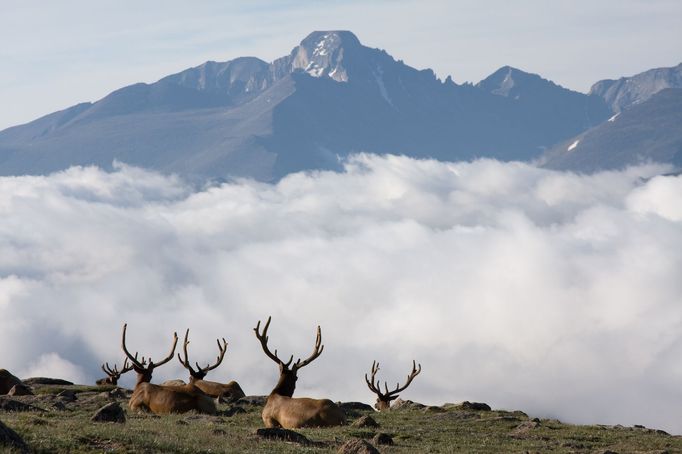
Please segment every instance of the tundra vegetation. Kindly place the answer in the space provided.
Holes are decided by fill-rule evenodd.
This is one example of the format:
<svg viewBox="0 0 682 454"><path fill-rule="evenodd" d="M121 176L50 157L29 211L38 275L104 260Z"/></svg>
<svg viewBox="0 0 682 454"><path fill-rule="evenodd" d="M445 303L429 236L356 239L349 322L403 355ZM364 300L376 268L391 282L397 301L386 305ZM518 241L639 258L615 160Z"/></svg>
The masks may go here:
<svg viewBox="0 0 682 454"><path fill-rule="evenodd" d="M132 391L111 386L53 385L34 385L34 396L0 396L0 421L17 433L35 453L111 452L124 453L289 453L308 452L315 453L338 452L343 444L354 439L363 439L373 444L383 453L413 453L417 452L516 453L533 452L578 453L645 453L682 452L682 438L646 428L596 425L586 426L565 424L555 420L533 419L521 411L487 410L480 405L448 404L436 407L398 401L394 402L390 411L377 412L368 405L341 404L350 424L330 427L294 429L309 441L294 442L260 436L256 433L263 428L262 412L265 398L246 397L230 404L218 404L216 416L194 413L159 415L148 412L134 412L125 407ZM95 423L90 419L98 409L112 402L118 402L126 411L126 423ZM378 423L378 428L354 424L359 418L368 415ZM375 444L379 434L388 434L394 445ZM0 440L0 452L20 452L3 446ZM13 406L7 402L18 402L26 406ZM72 400L65 391L71 391L76 398Z"/></svg>
<svg viewBox="0 0 682 454"><path fill-rule="evenodd" d="M66 452L175 453L256 453L323 452L446 453L552 452L559 453L664 453L682 452L682 436L640 426L572 425L553 419L538 419L521 411L493 410L485 403L467 402L429 406L397 398L422 370L415 360L405 383L390 390L386 381L382 390L377 375L380 365L374 361L369 377L365 374L366 385L377 397L376 410L364 403L293 397L298 371L318 358L324 349L319 325L312 353L304 360L293 361L293 355L285 362L268 348L270 317L261 330L260 321L253 330L265 354L279 366L280 378L268 396L245 396L232 385L208 382L204 389L199 386L207 372L219 366L225 355L228 342L218 340L218 357L213 365L191 367L188 354L189 334L187 330L179 361L190 371L190 382L167 386L150 384L153 370L171 360L175 355L178 338L174 333L171 351L159 362L130 353L126 345L126 324L122 331L121 347L127 358L120 371L105 364L103 369L112 380L101 380L97 386L76 385L66 381L47 378L20 380L6 370L0 370L3 394L0 398L0 452L61 453ZM138 373L134 390L119 388L113 382L130 369ZM17 386L28 388L28 393L11 393Z"/></svg>

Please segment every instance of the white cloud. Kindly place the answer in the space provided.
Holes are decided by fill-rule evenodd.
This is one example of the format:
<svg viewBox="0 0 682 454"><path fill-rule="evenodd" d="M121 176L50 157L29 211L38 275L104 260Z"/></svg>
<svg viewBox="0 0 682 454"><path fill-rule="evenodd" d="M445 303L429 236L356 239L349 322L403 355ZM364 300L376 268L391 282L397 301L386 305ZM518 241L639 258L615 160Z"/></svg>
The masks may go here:
<svg viewBox="0 0 682 454"><path fill-rule="evenodd" d="M301 372L297 394L348 400L374 401L362 378L374 359L381 361L380 379L403 380L414 357L424 368L403 397L436 404L448 401L480 400L499 408L521 409L537 416L554 416L570 422L640 424L681 433L682 331L682 217L679 211L682 177L654 176L664 169L651 166L586 176L542 170L523 164L483 160L470 163L446 163L361 155L350 160L345 173L292 174L276 185L245 181L195 191L181 181L121 165L113 174L90 168L74 168L47 177L0 177L0 353L5 368L20 372L62 373L92 381L100 376L100 362L121 362L120 328L129 322L128 347L154 359L166 355L173 332L191 328L190 360L212 361L216 354L215 337L225 337L230 344L225 363L208 378L237 379L248 394L267 394L276 381L276 367L262 352L252 332L257 320L273 315L270 341L284 356L309 354L316 324L321 324L325 349L321 357ZM154 381L187 376L176 361L158 369Z"/></svg>

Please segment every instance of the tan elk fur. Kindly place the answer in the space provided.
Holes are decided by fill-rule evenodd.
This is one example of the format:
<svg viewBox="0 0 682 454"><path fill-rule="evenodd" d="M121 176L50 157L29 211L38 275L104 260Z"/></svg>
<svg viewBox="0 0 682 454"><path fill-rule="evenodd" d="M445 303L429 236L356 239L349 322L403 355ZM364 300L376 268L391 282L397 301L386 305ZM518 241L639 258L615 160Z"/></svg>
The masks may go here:
<svg viewBox="0 0 682 454"><path fill-rule="evenodd" d="M246 396L239 384L235 381L231 381L225 384L217 382L204 380L208 372L216 368L222 363L227 347L227 343L223 337L221 345L220 339L216 341L220 352L214 365L209 364L203 368L196 362L196 371L190 364L188 358L189 329L187 329L183 345L184 361L179 352L177 356L180 362L190 373L189 383L197 387L210 396L228 401L234 401Z"/></svg>
<svg viewBox="0 0 682 454"><path fill-rule="evenodd" d="M321 331L318 325L316 342L313 352L309 358L303 361L299 359L289 368L293 360L293 355L286 364L277 357L277 351L273 354L267 346L268 337L267 332L271 320L270 316L261 333L259 332L260 320L254 330L266 355L278 364L280 371L279 381L268 397L262 413L262 419L267 428L278 427L288 428L336 426L345 424L345 415L342 409L330 399L293 398L297 377L297 371L317 358L324 348L321 344Z"/></svg>
<svg viewBox="0 0 682 454"><path fill-rule="evenodd" d="M178 338L176 332L170 354L163 360L155 364L150 358L148 362L143 358L138 362L137 353L133 356L128 352L125 343L127 323L123 328L122 341L122 348L138 375L137 382L129 402L130 410L148 410L156 414L183 413L193 411L209 414L216 414L217 410L214 400L192 384L180 386L161 386L150 383L153 369L168 362L174 355Z"/></svg>

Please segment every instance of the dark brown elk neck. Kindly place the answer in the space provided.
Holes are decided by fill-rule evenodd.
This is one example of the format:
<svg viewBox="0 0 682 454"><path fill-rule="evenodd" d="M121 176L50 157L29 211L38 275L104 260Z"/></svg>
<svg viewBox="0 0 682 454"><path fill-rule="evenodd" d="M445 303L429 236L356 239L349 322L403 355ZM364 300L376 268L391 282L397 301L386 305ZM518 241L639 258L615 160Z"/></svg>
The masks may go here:
<svg viewBox="0 0 682 454"><path fill-rule="evenodd" d="M141 384L142 383L149 383L151 380L152 376L152 372L151 370L141 369L137 369L136 367L135 371L137 372L137 377L136 386Z"/></svg>
<svg viewBox="0 0 682 454"><path fill-rule="evenodd" d="M295 389L297 378L296 372L288 370L281 373L277 384L271 393L287 397L292 397Z"/></svg>

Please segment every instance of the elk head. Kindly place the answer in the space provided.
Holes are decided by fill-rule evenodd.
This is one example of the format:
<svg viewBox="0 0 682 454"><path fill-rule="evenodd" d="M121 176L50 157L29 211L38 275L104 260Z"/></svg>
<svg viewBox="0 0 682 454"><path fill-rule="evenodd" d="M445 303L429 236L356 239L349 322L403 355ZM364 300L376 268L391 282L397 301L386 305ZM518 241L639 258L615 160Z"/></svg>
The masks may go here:
<svg viewBox="0 0 682 454"><path fill-rule="evenodd" d="M108 377L97 380L96 383L98 385L117 385L117 382L121 375L133 369L133 365L129 363L127 357L124 361L122 369L119 371L116 364L114 365L113 369L106 363L101 366L102 370L106 373Z"/></svg>
<svg viewBox="0 0 682 454"><path fill-rule="evenodd" d="M222 362L227 349L227 342L223 337L221 345L220 340L216 339L219 351L216 362L212 365L208 364L203 368L196 361L196 370L190 365L188 358L188 352L187 348L189 343L188 337L189 333L189 329L187 329L184 340L183 346L184 360L178 352L177 357L180 362L190 373L190 382L204 379L208 372L218 367Z"/></svg>
<svg viewBox="0 0 682 454"><path fill-rule="evenodd" d="M312 354L307 359L303 360L299 358L292 366L293 354L286 363L277 356L277 350L272 353L268 347L268 339L267 332L272 318L269 316L261 334L260 329L260 320L254 330L256 336L260 342L264 353L278 365L280 370L280 377L278 382L271 394L276 394L288 397L292 397L295 389L298 370L307 365L320 356L324 347L321 343L321 330L319 325L317 328L317 333L316 340Z"/></svg>
<svg viewBox="0 0 682 454"><path fill-rule="evenodd" d="M178 341L177 333L174 333L172 347L168 356L159 362L155 363L150 358L147 360L143 357L139 361L137 351L134 356L130 354L126 347L126 334L127 324L124 324L122 334L122 348L127 357L132 362L132 367L138 375L137 384L151 381L153 370L157 367L166 363L172 359L175 353L175 349Z"/></svg>
<svg viewBox="0 0 682 454"><path fill-rule="evenodd" d="M421 365L419 364L418 369L414 360L413 361L413 368L410 374L408 375L406 383L401 388L398 382L395 389L391 391L388 391L387 382L384 383L384 392L381 392L380 381L374 379L379 369L379 362L373 361L371 372L371 378L368 378L366 373L365 376L365 380L370 390L378 395L375 407L378 411L384 411L390 409L391 402L397 398L399 393L406 389L411 383L414 378L421 372Z"/></svg>

